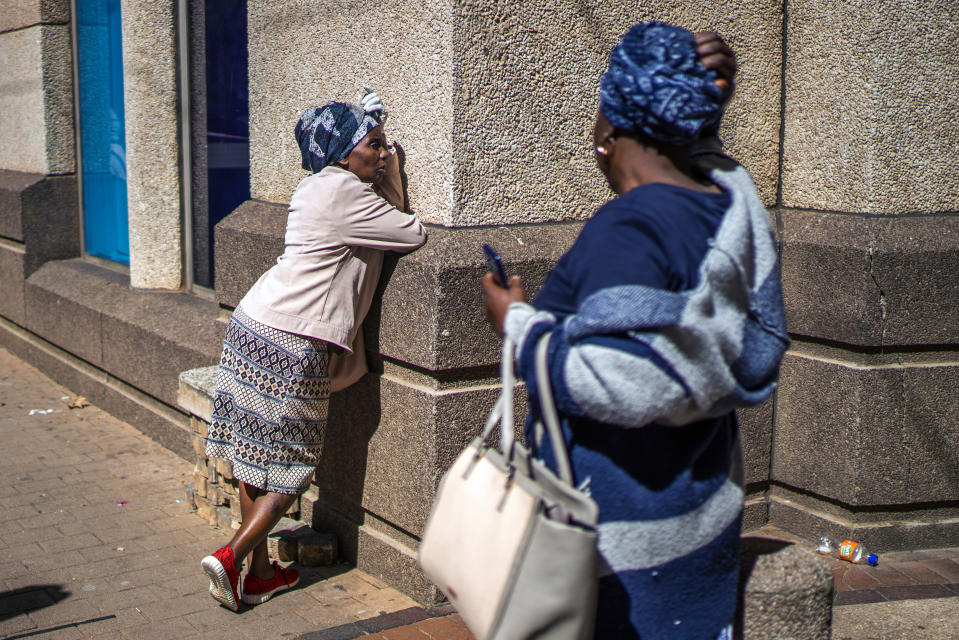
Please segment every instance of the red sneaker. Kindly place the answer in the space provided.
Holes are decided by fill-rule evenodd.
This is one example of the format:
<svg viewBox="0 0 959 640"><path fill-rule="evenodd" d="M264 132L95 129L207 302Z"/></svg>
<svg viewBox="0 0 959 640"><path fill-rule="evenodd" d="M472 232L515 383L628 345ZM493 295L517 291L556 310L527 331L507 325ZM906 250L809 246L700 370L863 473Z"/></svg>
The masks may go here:
<svg viewBox="0 0 959 640"><path fill-rule="evenodd" d="M297 571L291 568L283 568L273 561L274 573L272 579L264 580L249 573L244 577L242 601L247 604L259 604L265 602L275 594L290 589L299 582L299 575Z"/></svg>
<svg viewBox="0 0 959 640"><path fill-rule="evenodd" d="M210 584L209 591L212 597L231 610L237 611L239 599L237 590L239 578L239 572L235 569L233 549L228 546L224 546L202 560L201 566L210 578Z"/></svg>

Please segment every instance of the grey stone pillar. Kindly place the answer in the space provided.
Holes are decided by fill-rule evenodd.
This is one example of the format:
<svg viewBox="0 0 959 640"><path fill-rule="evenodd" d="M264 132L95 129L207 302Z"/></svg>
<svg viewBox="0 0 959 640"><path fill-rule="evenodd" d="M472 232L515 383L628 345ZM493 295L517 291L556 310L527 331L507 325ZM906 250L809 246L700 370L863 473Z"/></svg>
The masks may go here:
<svg viewBox="0 0 959 640"><path fill-rule="evenodd" d="M955 216L959 186L956 145L959 141L959 105L941 90L959 84L959 72L951 48L957 33L950 5L931 1L834 3L823 0L789 0L787 17L782 188L780 216L784 291L794 346L783 364L773 443L773 487L770 493L770 520L807 537L824 534L855 537L878 551L959 544L959 456L955 444L959 431L956 352L959 334L959 220Z"/></svg>
<svg viewBox="0 0 959 640"><path fill-rule="evenodd" d="M582 3L570 0L522 2L443 1L386 3L371 13L368 2L250 1L249 6L251 191L254 198L217 226L217 300L230 309L281 250L286 203L304 174L292 131L302 110L331 100L354 100L364 83L376 87L390 112L386 133L405 147L411 206L421 219L434 224L428 244L387 270L384 289L365 327L374 374L332 399L329 429L315 488L305 500L313 526L337 530L347 558L427 603L440 595L415 567L415 552L440 476L481 425L496 395L498 344L481 313L478 280L485 271L479 245L487 241L502 253L511 273L518 273L534 291L588 216L610 195L592 157L591 129L598 102L598 82L612 46L633 23L657 17L693 28L719 28L740 51L741 88L730 109L724 132L730 145L754 173L766 203L775 203L779 161L782 16L779 2ZM765 524L772 410L769 404L750 413L747 476L752 487L750 521Z"/></svg>
<svg viewBox="0 0 959 640"><path fill-rule="evenodd" d="M182 286L183 220L181 194L178 85L177 70L176 12L174 0L127 0L122 3L122 24L129 230L130 234L130 283L132 287L147 289L178 289Z"/></svg>

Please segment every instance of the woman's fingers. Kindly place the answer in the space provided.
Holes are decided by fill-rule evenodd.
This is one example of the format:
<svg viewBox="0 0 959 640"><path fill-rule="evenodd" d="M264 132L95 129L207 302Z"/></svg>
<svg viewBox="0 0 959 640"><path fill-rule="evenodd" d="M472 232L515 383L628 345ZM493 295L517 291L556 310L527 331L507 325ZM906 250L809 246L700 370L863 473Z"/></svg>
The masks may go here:
<svg viewBox="0 0 959 640"><path fill-rule="evenodd" d="M693 34L697 47L697 52L705 67L717 73L718 77L716 81L717 86L724 91L728 91L733 85L737 69L737 65L735 53L717 32L710 31L701 31Z"/></svg>

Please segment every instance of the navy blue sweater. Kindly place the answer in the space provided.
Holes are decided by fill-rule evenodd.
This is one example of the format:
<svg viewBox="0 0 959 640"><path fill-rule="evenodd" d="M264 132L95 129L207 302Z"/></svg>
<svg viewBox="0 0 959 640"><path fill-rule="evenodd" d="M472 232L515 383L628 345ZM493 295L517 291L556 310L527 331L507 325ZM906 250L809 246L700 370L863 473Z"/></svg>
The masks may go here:
<svg viewBox="0 0 959 640"><path fill-rule="evenodd" d="M608 566L601 577L596 638L716 638L725 633L733 615L736 597L742 493L728 480L737 427L732 411L677 427L653 423L634 429L593 419L565 391L561 380L553 383L577 483L587 482L600 510L600 550ZM730 193L708 194L667 185L654 184L639 187L607 203L587 222L572 248L560 259L532 304L537 311L551 312L556 321L534 324L523 342L530 347L542 333L563 327L564 320L584 311L583 306L597 292L636 285L680 293L698 286L700 265L731 201ZM672 370L647 342L634 340L621 333L589 335L580 341L653 361L666 370ZM531 347L520 351L519 369L530 390L536 390ZM563 346L550 341L551 372ZM538 409L535 394L531 394L528 431ZM538 452L555 468L548 442ZM720 517L691 518L712 507ZM702 531L705 520L713 530Z"/></svg>

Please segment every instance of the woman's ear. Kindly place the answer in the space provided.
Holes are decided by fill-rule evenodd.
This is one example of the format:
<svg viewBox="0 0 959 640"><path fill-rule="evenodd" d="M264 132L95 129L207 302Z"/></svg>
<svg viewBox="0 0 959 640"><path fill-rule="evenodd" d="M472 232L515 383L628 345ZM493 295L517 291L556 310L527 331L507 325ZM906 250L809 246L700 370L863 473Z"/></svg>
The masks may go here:
<svg viewBox="0 0 959 640"><path fill-rule="evenodd" d="M333 164L335 164L345 169L348 169L349 165L348 155L338 160Z"/></svg>

